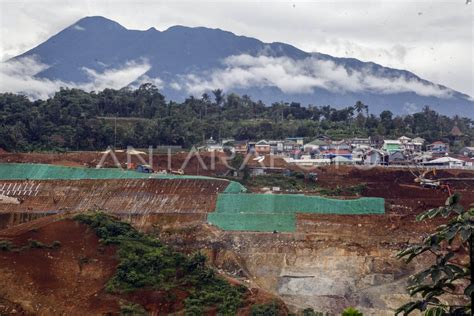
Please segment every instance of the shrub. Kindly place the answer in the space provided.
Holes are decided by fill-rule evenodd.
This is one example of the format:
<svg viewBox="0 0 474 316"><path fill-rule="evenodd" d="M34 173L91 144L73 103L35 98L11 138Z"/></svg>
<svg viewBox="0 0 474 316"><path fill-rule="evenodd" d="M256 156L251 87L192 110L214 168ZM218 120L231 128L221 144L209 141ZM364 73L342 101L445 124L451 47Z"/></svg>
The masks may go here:
<svg viewBox="0 0 474 316"><path fill-rule="evenodd" d="M107 282L106 289L110 292L127 292L142 288L158 289L168 291L175 288L185 290L191 293L185 301L186 313L191 315L196 314L202 314L207 308L216 307L220 314L234 314L241 305L246 288L242 286L232 286L225 280L217 276L214 271L206 265L206 257L199 252L191 256L186 256L169 248L157 240L136 230L129 224L121 222L108 215L99 212L76 215L74 219L93 228L103 244L114 244L118 246L119 263L115 275Z"/></svg>
<svg viewBox="0 0 474 316"><path fill-rule="evenodd" d="M305 308L301 313L302 316L327 316L330 314L326 313L320 312L315 312L314 309L310 308Z"/></svg>
<svg viewBox="0 0 474 316"><path fill-rule="evenodd" d="M32 239L28 239L28 247L31 248L36 248L40 249L47 248L47 245L39 241Z"/></svg>
<svg viewBox="0 0 474 316"><path fill-rule="evenodd" d="M0 250L4 251L8 251L12 250L13 245L12 245L11 241L5 240L0 240Z"/></svg>
<svg viewBox="0 0 474 316"><path fill-rule="evenodd" d="M23 247L25 249L46 249L44 248L52 249L56 249L60 247L61 246L61 242L56 240L50 245L45 244L37 240L32 239L28 239L28 245Z"/></svg>
<svg viewBox="0 0 474 316"><path fill-rule="evenodd" d="M252 306L251 311L251 315L254 316L274 316L279 315L279 306L276 301L272 301L271 303L263 304L257 304Z"/></svg>
<svg viewBox="0 0 474 316"><path fill-rule="evenodd" d="M360 195L366 190L367 186L365 183L361 183L356 185L345 187L341 187L337 186L336 188L331 189L327 188L323 188L319 190L319 193L323 195L330 196L351 195Z"/></svg>
<svg viewBox="0 0 474 316"><path fill-rule="evenodd" d="M350 308L347 308L343 311L341 316L363 316L363 314L361 312L354 308L348 307Z"/></svg>
<svg viewBox="0 0 474 316"><path fill-rule="evenodd" d="M130 304L121 304L120 307L120 315L123 316L137 316L148 315L148 314L142 305L129 303Z"/></svg>

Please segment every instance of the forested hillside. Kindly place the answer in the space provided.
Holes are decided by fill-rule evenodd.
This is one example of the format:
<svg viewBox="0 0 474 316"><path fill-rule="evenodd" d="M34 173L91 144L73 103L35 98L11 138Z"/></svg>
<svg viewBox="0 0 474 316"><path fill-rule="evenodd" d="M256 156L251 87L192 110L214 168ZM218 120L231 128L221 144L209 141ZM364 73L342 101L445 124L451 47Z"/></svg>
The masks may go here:
<svg viewBox="0 0 474 316"><path fill-rule="evenodd" d="M259 139L277 139L294 136L313 138L324 135L337 139L353 137L380 136L387 138L403 136L420 136L428 141L445 140L459 148L469 144L474 135L473 120L456 116L451 118L437 113L426 106L422 112L403 116L396 116L387 110L376 116L370 113L370 106L359 102L341 109L335 109L329 105L320 107L302 105L298 103L276 103L266 105L247 96L232 94L224 95L221 90L214 90L212 95L204 94L199 98L189 97L182 103L168 101L152 84L145 84L136 90L126 89L117 90L107 89L100 92L86 92L76 89L61 89L51 99L31 101L22 95L8 93L0 94L0 147L12 151L53 150L102 150L116 141L117 148L126 146L143 147L161 145L180 145L187 147L197 144L210 137L218 140L231 137L238 140ZM456 139L450 134L455 123L464 135ZM117 129L115 138L115 124Z"/></svg>

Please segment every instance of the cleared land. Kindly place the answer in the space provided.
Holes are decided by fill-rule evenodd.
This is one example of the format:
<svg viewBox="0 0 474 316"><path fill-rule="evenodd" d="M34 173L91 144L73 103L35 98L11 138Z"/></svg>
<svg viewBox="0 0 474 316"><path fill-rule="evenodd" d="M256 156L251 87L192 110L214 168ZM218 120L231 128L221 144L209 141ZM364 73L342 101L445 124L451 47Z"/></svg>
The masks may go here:
<svg viewBox="0 0 474 316"><path fill-rule="evenodd" d="M318 186L330 190L366 183L360 196L385 198L385 214L371 215L342 215L295 213L295 232L288 233L225 231L206 223L207 215L215 209L218 197L226 188L224 180L179 179L37 180L1 180L0 189L3 183L22 183L21 191L28 187L26 183L41 184L36 196L17 197L23 199L20 204L0 204L0 227L7 228L0 231L3 237L28 239L46 221L53 218L50 211L72 212L96 206L108 210L130 221L138 227L155 235L167 244L188 254L200 248L213 264L226 274L238 279L251 287L280 297L293 310L307 307L335 312L349 306L359 307L366 315L392 315L394 309L407 299L405 288L408 275L420 267L428 257L407 265L394 257L395 253L406 245L417 242L439 223L435 222L415 222L415 216L426 209L443 204L448 194L444 191L424 188L413 182L413 176L409 171L380 168L364 170L338 166L316 169L319 176ZM77 165L92 164L85 158L93 154L81 153L55 155L35 154L5 154L0 154L0 161L53 163L67 165L75 161ZM2 270L6 281L2 291L22 291L22 297L17 300L9 298L9 306L19 308L26 306L43 282L40 278L32 287L26 275L15 275L15 279L9 279L14 268L13 264L9 270ZM474 202L474 183L470 181L447 181L452 190L461 193L464 207ZM463 170L438 171L438 177L472 178L474 173ZM71 290L82 294L86 286L81 280ZM34 262L28 261L25 253L24 270L33 269ZM36 238L47 244L63 237L59 235L46 239ZM104 301L108 311L118 307L114 302ZM46 278L55 280L61 271L56 275L45 273ZM157 296L149 299L151 303L163 299ZM70 259L61 257L57 265ZM58 234L66 234L65 230L57 229ZM57 256L52 249L50 256ZM354 196L341 196L347 199Z"/></svg>

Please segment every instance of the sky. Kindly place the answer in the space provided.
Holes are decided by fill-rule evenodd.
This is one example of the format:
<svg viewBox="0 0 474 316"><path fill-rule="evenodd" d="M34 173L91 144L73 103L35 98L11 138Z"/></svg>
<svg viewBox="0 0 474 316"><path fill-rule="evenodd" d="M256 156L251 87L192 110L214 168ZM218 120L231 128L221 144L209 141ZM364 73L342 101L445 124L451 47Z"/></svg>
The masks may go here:
<svg viewBox="0 0 474 316"><path fill-rule="evenodd" d="M423 78L474 96L474 54L473 50L474 28L474 8L470 0L452 0L444 1L434 0L412 1L406 0L340 1L336 0L290 1L197 1L170 1L72 0L0 0L0 59L4 61L34 47L84 16L100 15L116 21L127 28L143 30L153 27L159 30L164 30L173 25L200 26L223 29L238 34L257 38L265 42L284 42L309 52L319 52L341 57L353 57L365 61L371 61L390 67L409 70Z"/></svg>

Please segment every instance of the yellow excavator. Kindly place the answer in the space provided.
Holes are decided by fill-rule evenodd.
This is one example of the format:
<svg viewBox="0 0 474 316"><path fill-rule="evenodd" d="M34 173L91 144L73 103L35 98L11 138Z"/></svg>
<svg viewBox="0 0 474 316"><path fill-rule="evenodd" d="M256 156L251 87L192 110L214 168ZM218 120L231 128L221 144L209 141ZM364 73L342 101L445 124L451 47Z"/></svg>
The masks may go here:
<svg viewBox="0 0 474 316"><path fill-rule="evenodd" d="M418 176L411 168L409 169L415 178L414 182L419 184L423 187L427 188L440 189L445 190L450 196L452 193L451 189L447 181L474 181L474 178L461 178L457 177L443 178L436 178L437 169L433 168L424 170L419 167L415 165L416 170L417 168ZM432 178L426 178L430 173L434 174Z"/></svg>
<svg viewBox="0 0 474 316"><path fill-rule="evenodd" d="M412 173L415 177L414 181L415 183L419 183L422 187L429 188L438 189L442 189L446 190L449 195L451 195L451 190L448 184L443 184L441 183L441 179L430 179L425 177L429 174L432 173L435 178L436 174L436 169L432 168L433 169L428 169L422 172L417 176L412 172Z"/></svg>

